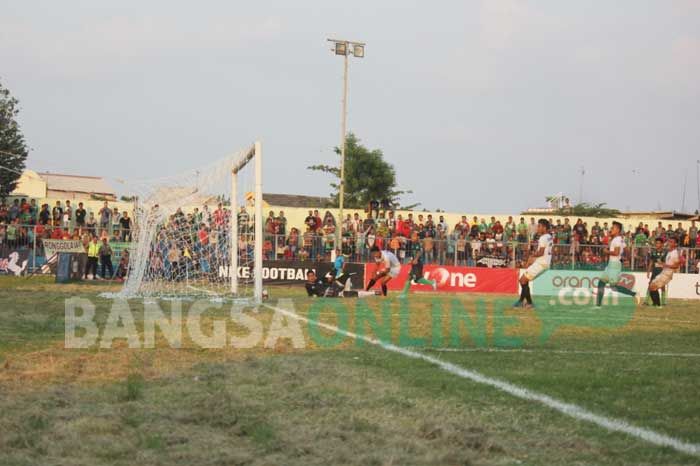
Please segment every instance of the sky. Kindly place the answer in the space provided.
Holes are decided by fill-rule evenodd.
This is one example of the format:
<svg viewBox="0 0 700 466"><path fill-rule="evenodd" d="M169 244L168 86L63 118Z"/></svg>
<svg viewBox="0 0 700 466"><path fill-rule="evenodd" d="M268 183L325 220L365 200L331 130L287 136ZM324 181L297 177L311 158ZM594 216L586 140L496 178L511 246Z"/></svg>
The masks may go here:
<svg viewBox="0 0 700 466"><path fill-rule="evenodd" d="M544 205L546 196L563 192L574 201L601 202L625 210L679 210L694 211L700 204L697 170L700 157L700 0L595 0L574 2L557 0L365 1L341 2L317 1L78 1L0 0L0 80L21 102L20 123L31 149L28 167L38 170L119 178L161 177L208 163L261 139L264 145L264 192L327 195L329 177L306 170L307 165L338 162L332 148L340 142L342 58L332 55L327 36L367 42L365 59L350 58L348 126L369 148L380 148L395 167L400 188L414 191L401 201L449 211L509 213Z"/></svg>

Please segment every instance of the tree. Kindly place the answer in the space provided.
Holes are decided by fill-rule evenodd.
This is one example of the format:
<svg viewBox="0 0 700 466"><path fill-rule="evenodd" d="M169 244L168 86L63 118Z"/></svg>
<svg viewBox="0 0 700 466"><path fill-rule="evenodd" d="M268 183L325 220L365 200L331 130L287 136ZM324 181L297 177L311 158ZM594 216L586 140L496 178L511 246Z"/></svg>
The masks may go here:
<svg viewBox="0 0 700 466"><path fill-rule="evenodd" d="M612 218L620 216L620 210L605 207L606 203L593 204L585 203L580 203L572 207L559 209L555 214L564 216L568 215L580 217Z"/></svg>
<svg viewBox="0 0 700 466"><path fill-rule="evenodd" d="M398 205L400 196L412 192L398 190L394 167L384 160L382 151L378 149L370 150L361 144L359 139L351 132L346 139L345 162L345 190L344 203L345 207L356 209L365 208L373 200L381 201L388 200L394 205ZM339 205L338 199L340 172L340 166L320 165L308 166L309 170L318 171L332 175L335 180L329 184L333 190L331 196L334 207ZM334 152L339 155L341 154L340 148L336 147ZM410 209L417 205L404 207Z"/></svg>
<svg viewBox="0 0 700 466"><path fill-rule="evenodd" d="M8 89L4 88L0 82L0 199L4 199L16 188L18 180L25 167L25 162L28 155L28 149L24 137L16 120L19 111L18 100L12 96Z"/></svg>

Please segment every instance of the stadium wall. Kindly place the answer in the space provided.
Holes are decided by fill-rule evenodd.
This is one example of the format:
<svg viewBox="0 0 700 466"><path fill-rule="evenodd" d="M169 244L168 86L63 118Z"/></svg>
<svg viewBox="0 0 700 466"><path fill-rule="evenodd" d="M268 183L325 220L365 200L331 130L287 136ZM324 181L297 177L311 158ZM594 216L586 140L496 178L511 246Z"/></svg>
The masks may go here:
<svg viewBox="0 0 700 466"><path fill-rule="evenodd" d="M520 217L524 217L528 223L530 218L552 218L555 222L558 218L563 222L565 218L569 218L572 224L579 218L588 223L589 227L596 221L610 224L614 221L620 221L626 230L635 228L641 222L647 224L653 229L660 220L665 227L671 223L675 229L680 222L686 230L691 225L691 221L682 221L657 218L653 219L643 215L621 218L605 218L546 215L540 214L534 215L480 213L466 213L423 211L412 211L399 210L394 211L396 216L401 215L406 218L411 212L417 220L418 215L432 215L435 222L443 215L451 231L454 226L461 221L461 216L466 215L470 223L475 215L480 221L483 217L488 222L492 216L505 225L510 215L518 224ZM269 205L264 206L266 217L271 210L277 215L280 210L284 212L287 219L287 234L293 226L304 233L305 229L304 221L310 210L318 210L322 218L328 210L337 220L338 216L338 209L320 209L316 207L303 208ZM97 216L105 201L88 198L78 199L70 199L73 209L77 208L78 202L83 202L88 214L92 212ZM127 211L133 217L134 202L114 201L108 201L110 208L117 207L120 212ZM58 197L44 197L35 199L39 207L46 202L51 209L59 200L64 207L66 199ZM367 216L363 209L345 209L345 215L358 213L363 219ZM191 211L195 207L201 208L201 206L182 206L185 212ZM9 197L9 203L15 198L21 197ZM33 198L25 197L29 200Z"/></svg>
<svg viewBox="0 0 700 466"><path fill-rule="evenodd" d="M684 221L661 219L650 219L645 216L637 216L621 218L606 218L586 217L546 215L539 214L533 215L479 213L467 213L420 211L412 211L396 210L394 216L402 215L405 219L411 212L416 220L419 214L425 216L432 215L435 222L443 215L451 231L454 226L461 221L461 216L466 215L470 223L475 215L480 221L482 217L488 222L492 216L505 225L510 215L512 216L515 222L519 222L520 217L524 217L528 223L530 218L551 218L555 221L560 218L563 224L565 218L570 218L572 226L579 217L590 226L597 220L602 225L607 221L609 225L614 221L620 221L626 230L630 228L634 229L641 222L649 225L652 230L660 220L665 227L671 223L675 229L680 222L686 230L691 225L691 221ZM277 216L280 210L284 211L288 226L287 233L292 226L298 228L301 232L305 231L304 221L308 214L308 210L319 210L319 214L323 218L325 212L329 211L337 220L338 214L338 209L321 209L313 207L307 208L294 208L281 206L265 205L266 215L273 210ZM363 209L346 209L344 213L352 215L358 213L363 219L367 216Z"/></svg>

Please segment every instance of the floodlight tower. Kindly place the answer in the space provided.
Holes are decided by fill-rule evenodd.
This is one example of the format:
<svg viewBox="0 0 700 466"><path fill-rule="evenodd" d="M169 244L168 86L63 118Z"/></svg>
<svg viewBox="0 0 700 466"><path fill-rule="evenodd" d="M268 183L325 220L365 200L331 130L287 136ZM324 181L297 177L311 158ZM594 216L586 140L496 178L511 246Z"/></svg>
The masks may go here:
<svg viewBox="0 0 700 466"><path fill-rule="evenodd" d="M341 159L340 172L339 195L339 214L336 223L335 248L342 248L341 241L342 227L344 220L344 213L345 173L346 126L347 122L347 103L348 81L348 57L351 53L355 58L363 58L365 54L365 43L342 40L329 38L328 41L334 44L332 51L337 55L343 56L344 60L343 91L341 121Z"/></svg>

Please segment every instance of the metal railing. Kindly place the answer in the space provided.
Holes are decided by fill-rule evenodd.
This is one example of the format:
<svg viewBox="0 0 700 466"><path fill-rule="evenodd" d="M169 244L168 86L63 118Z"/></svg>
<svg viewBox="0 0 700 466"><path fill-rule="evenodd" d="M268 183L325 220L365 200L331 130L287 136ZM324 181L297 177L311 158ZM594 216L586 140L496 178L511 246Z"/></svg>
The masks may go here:
<svg viewBox="0 0 700 466"><path fill-rule="evenodd" d="M498 267L523 268L538 245L533 242L499 241L493 239L477 240L450 235L442 238L384 238L371 235L347 236L342 237L341 247L350 262L371 262L370 251L373 245L393 252L404 264L420 253L425 264L479 267ZM127 247L130 236L117 227L104 229L85 227L67 229L61 228L62 235L56 235L55 227L47 225L17 225L0 224L0 255L12 250L28 251L30 268L40 267L46 260L41 240L49 238L81 238L84 233L109 236L114 253L113 260L118 260L122 250ZM329 261L335 246L335 236L295 232L287 235L264 234L263 250L266 260L294 260ZM607 258L604 251L608 246L599 244L554 244L552 254L552 269L597 270L604 268ZM627 248L623 257L623 268L629 271L646 271L651 247L632 245ZM700 248L686 248L680 248L683 261L681 273L699 273L700 259ZM252 253L250 233L244 233L242 238ZM226 227L222 225L220 234L221 240L226 238ZM194 234L195 247L199 247L199 237Z"/></svg>

